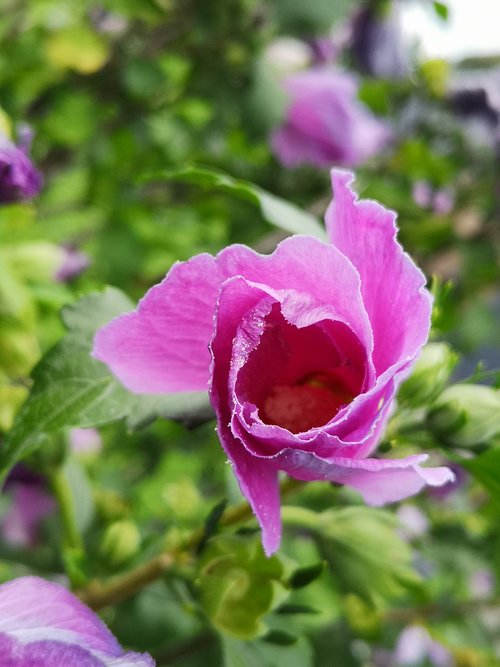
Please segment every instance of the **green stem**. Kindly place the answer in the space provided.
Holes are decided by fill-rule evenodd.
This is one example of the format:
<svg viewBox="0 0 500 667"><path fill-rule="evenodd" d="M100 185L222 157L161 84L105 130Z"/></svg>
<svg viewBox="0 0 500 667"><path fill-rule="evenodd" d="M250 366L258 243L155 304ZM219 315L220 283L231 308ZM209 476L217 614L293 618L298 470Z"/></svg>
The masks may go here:
<svg viewBox="0 0 500 667"><path fill-rule="evenodd" d="M63 472L62 468L57 468L49 474L49 479L51 487L60 509L64 532L65 546L71 548L79 550L83 550L83 543L81 535L76 523L76 517L73 499L70 487L67 479Z"/></svg>
<svg viewBox="0 0 500 667"><path fill-rule="evenodd" d="M93 609L98 610L122 601L135 594L148 585L160 578L177 563L182 562L188 555L193 553L204 536L204 529L199 528L192 532L190 536L171 549L160 554L127 572L106 582L93 581L86 587L78 592L80 599ZM238 524L253 518L253 512L248 503L244 502L226 510L220 521L220 525L225 527ZM300 489L305 483L287 477L281 486L281 494L284 496Z"/></svg>

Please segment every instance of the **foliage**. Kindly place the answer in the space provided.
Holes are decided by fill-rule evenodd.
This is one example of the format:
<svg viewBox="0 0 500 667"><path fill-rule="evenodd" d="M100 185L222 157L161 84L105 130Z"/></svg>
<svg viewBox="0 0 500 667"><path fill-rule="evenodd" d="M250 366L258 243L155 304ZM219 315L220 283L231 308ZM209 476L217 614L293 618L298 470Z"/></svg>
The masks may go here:
<svg viewBox="0 0 500 667"><path fill-rule="evenodd" d="M78 4L57 0L8 0L0 24L0 131L17 140L26 122L34 131L31 154L45 181L38 200L0 205L0 474L6 483L0 501L0 580L31 573L58 579L64 574L81 598L98 610L125 647L150 652L159 666L310 667L370 667L390 663L402 629L419 623L463 665L488 667L497 663L500 522L499 347L498 111L486 92L465 108L459 82L474 73L474 66L441 61L410 62L412 75L398 78L363 75L341 30L361 7L376 6L384 17L391 2L315 2L248 0L86 0ZM358 74L360 100L391 127L392 141L386 151L356 169L358 193L398 211L399 240L433 281L434 313L431 340L400 392L378 451L399 456L430 451L433 464L453 466L457 481L388 508L365 508L355 492L317 481L306 485L283 480L284 543L280 552L268 560L262 552L255 523L225 462L206 394L131 395L90 352L95 329L126 311L177 262L202 252L216 253L235 241L267 253L290 232L326 238L321 219L330 200L329 173L308 165L288 171L278 164L270 149L270 133L282 120L286 103L279 81L289 62L276 62L277 39L294 36L310 65L332 26L336 65ZM16 505L24 477L34 475L43 492L54 497L59 507L28 532ZM73 428L98 428L103 450L85 454L70 443ZM60 278L69 250L88 255L91 266ZM428 3L442 24L451 12L444 1ZM482 87L494 71L494 63L480 61Z"/></svg>

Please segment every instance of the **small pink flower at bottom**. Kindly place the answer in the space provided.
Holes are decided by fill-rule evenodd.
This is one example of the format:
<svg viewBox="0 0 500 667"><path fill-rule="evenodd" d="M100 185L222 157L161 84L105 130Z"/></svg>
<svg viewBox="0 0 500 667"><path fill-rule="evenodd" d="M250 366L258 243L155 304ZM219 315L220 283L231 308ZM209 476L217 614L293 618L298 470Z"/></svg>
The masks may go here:
<svg viewBox="0 0 500 667"><path fill-rule="evenodd" d="M378 505L399 500L420 491L425 485L440 486L454 477L446 467L424 468L425 453L394 460L372 458L391 412L396 389L409 372L429 334L431 303L423 275L396 241L395 214L373 201L358 201L349 186L353 176L346 172L333 171L334 200L326 214L328 244L310 236L292 236L281 243L271 255L263 256L242 245L232 245L214 257L204 253L174 266L161 283L149 291L135 311L115 319L96 334L93 355L106 363L129 390L139 393L165 393L202 391L208 388L217 419L219 437L241 487L262 527L264 549L271 555L280 545L281 528L278 476L281 470L300 480L322 480L348 485L360 492L367 504Z"/></svg>
<svg viewBox="0 0 500 667"><path fill-rule="evenodd" d="M0 654L2 667L154 667L155 663L149 655L124 651L100 618L61 585L35 577L23 577L0 585Z"/></svg>

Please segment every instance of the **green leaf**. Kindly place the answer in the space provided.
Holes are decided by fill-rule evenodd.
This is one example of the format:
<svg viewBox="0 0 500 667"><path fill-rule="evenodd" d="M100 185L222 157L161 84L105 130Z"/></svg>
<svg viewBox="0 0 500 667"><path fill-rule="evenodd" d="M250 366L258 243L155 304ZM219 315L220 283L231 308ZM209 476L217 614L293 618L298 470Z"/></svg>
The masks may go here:
<svg viewBox="0 0 500 667"><path fill-rule="evenodd" d="M316 564L298 569L291 575L289 583L291 587L295 589L304 587L310 584L320 576L325 568L325 562L321 562Z"/></svg>
<svg viewBox="0 0 500 667"><path fill-rule="evenodd" d="M306 604L290 603L285 603L276 609L276 613L280 615L313 614L318 614L319 610Z"/></svg>
<svg viewBox="0 0 500 667"><path fill-rule="evenodd" d="M289 646L296 643L298 639L297 636L282 630L270 630L262 639L263 641L280 646Z"/></svg>
<svg viewBox="0 0 500 667"><path fill-rule="evenodd" d="M490 495L495 504L500 507L500 448L493 448L472 459L463 459L459 461L461 465L469 471L475 478L479 482L483 485Z"/></svg>
<svg viewBox="0 0 500 667"><path fill-rule="evenodd" d="M442 19L442 20L447 21L449 16L449 11L448 6L444 3L437 0L434 0L433 4L434 10L437 16Z"/></svg>
<svg viewBox="0 0 500 667"><path fill-rule="evenodd" d="M279 645L264 641L244 642L228 636L223 636L224 667L313 667L313 656L311 648L307 641L302 637L287 645Z"/></svg>
<svg viewBox="0 0 500 667"><path fill-rule="evenodd" d="M166 170L153 175L149 175L141 180L150 181L165 180L183 182L206 188L224 191L253 204L259 208L263 218L276 227L295 234L308 234L326 241L326 231L315 216L301 209L292 203L276 196L247 181L235 179L221 171L205 167L187 166L180 169Z"/></svg>
<svg viewBox="0 0 500 667"><path fill-rule="evenodd" d="M210 418L211 414L206 393L167 395L134 395L127 391L110 373L105 365L91 357L92 340L96 330L115 316L132 309L133 305L127 297L117 289L108 287L101 293L93 293L63 310L62 316L69 333L43 357L32 373L33 388L26 402L18 413L12 429L5 438L0 453L0 475L5 476L9 469L20 459L33 451L64 428L77 426L85 428L98 426L124 418L130 428L136 428L153 420L158 416L185 421L196 415L197 420L202 421Z"/></svg>
<svg viewBox="0 0 500 667"><path fill-rule="evenodd" d="M224 498L213 507L209 513L205 521L203 537L201 539L196 550L199 555L205 546L207 541L211 537L217 532L220 520L223 515L228 503L227 499Z"/></svg>

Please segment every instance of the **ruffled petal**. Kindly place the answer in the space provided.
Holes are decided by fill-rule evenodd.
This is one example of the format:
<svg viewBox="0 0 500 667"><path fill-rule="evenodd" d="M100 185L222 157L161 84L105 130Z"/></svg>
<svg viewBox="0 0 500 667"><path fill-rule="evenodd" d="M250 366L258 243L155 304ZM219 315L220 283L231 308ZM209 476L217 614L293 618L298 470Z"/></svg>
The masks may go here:
<svg viewBox="0 0 500 667"><path fill-rule="evenodd" d="M174 265L162 282L150 290L140 302L136 311L118 317L96 333L93 356L107 364L112 371L129 390L140 393L162 393L196 391L206 391L209 379L210 356L208 347L213 331L213 318L219 285L225 277L219 269L216 259L206 254L201 254L188 261Z"/></svg>
<svg viewBox="0 0 500 667"><path fill-rule="evenodd" d="M307 481L318 480L325 480L353 487L360 493L367 504L377 506L401 500L417 493L425 486L441 486L455 479L452 471L445 467L424 468L419 465L428 459L426 454L410 456L403 459L353 459L338 457L333 457L327 460L314 455L289 449L274 458L273 463L295 478Z"/></svg>
<svg viewBox="0 0 500 667"><path fill-rule="evenodd" d="M334 199L326 214L326 223L330 241L353 263L360 275L363 300L373 330L374 342L373 362L379 375L396 362L404 358L414 359L422 345L426 342L430 326L431 298L425 287L425 277L402 248L396 238L396 214L372 200L359 201L349 186L353 179L352 173L333 170L332 175Z"/></svg>
<svg viewBox="0 0 500 667"><path fill-rule="evenodd" d="M319 308L328 314L329 318L344 321L358 337L369 355L373 345L371 328L361 297L359 275L348 260L334 247L310 236L295 235L282 241L271 255L261 255L242 245L233 245L222 251L217 258L219 268L226 276L242 276L248 281L259 285L271 296L281 303L281 309L285 318L300 328L316 322L320 319Z"/></svg>
<svg viewBox="0 0 500 667"><path fill-rule="evenodd" d="M228 391L228 381L233 335L244 314L255 306L258 301L265 297L259 288L249 285L243 278L237 277L228 280L223 286L217 307L216 326L211 346L213 357L212 381L210 391L212 403L217 415L217 427L219 438L232 466L242 492L249 502L262 528L262 539L265 552L269 555L278 549L281 537L280 502L277 469L266 461L260 461L248 453L243 445L231 432L230 425L232 407Z"/></svg>
<svg viewBox="0 0 500 667"><path fill-rule="evenodd" d="M263 459L259 459L249 454L241 442L233 436L229 428L222 426L219 430L220 439L232 465L235 476L238 481L241 491L248 501L257 519L262 531L262 542L265 553L269 556L279 548L281 537L280 497L278 478L278 471L270 461Z"/></svg>

